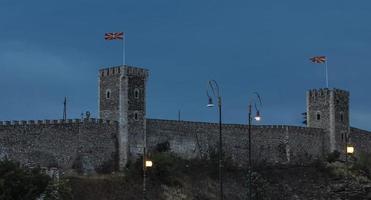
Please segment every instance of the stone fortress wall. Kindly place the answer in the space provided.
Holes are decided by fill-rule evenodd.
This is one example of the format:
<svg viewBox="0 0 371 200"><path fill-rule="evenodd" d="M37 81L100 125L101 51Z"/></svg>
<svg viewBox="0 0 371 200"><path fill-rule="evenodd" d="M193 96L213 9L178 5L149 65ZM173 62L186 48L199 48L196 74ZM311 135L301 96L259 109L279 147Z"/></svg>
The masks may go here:
<svg viewBox="0 0 371 200"><path fill-rule="evenodd" d="M5 121L0 122L0 155L19 162L23 165L49 167L57 167L63 170L67 170L72 168L76 165L84 165L83 168L98 171L104 167L116 165L117 140L116 135L118 128L117 122L111 121L92 119L86 119L84 120L76 119L63 121L64 120L12 121Z"/></svg>
<svg viewBox="0 0 371 200"><path fill-rule="evenodd" d="M355 154L358 155L360 154L358 153L371 153L371 132L369 131L364 130L352 127L350 129L350 133L349 144L353 145L355 150Z"/></svg>
<svg viewBox="0 0 371 200"><path fill-rule="evenodd" d="M293 126L275 125L264 125L260 126L252 126L252 159L256 161L262 161L270 163L300 163L322 157L324 146L323 142L325 134L323 129ZM201 157L207 155L210 150L217 147L219 139L219 125L215 123L194 122L169 120L147 119L147 136L148 148L155 148L155 145L160 143L169 142L171 151L185 158ZM231 158L237 165L244 165L248 158L248 126L236 124L223 124L222 128L223 140L223 148L225 152L225 156Z"/></svg>
<svg viewBox="0 0 371 200"><path fill-rule="evenodd" d="M78 119L65 121L60 120L18 121L0 121L0 155L6 156L11 159L16 160L26 165L38 165L48 167L57 167L64 170L71 169L76 162L82 159L95 170L108 165L117 166L117 142L118 122L92 119L83 121ZM252 126L252 159L256 162L301 164L324 156L326 131L324 129L295 126L275 125ZM218 143L219 125L215 123L152 119L147 119L147 143L149 150L154 149L160 143L169 142L171 151L184 158L193 158L207 156L211 149L216 148ZM237 166L246 164L248 157L248 138L247 125L231 124L223 124L222 128L225 156L231 158ZM371 133L360 129L351 128L350 142L358 152L371 152ZM139 138L130 142L134 146L139 146L144 142Z"/></svg>
<svg viewBox="0 0 371 200"><path fill-rule="evenodd" d="M99 107L100 119L70 120L6 121L0 122L0 159L6 157L16 160L27 165L39 165L45 167L56 167L66 170L73 168L78 164L84 168L97 171L108 166L117 169L123 169L128 159L135 159L143 155L145 143L150 152L158 145L167 141L170 145L170 150L183 158L207 157L217 147L219 136L219 126L215 123L152 119L146 119L146 83L148 75L148 70L129 66L121 66L99 70ZM318 158L323 158L334 149L344 153L345 149L345 138L349 136L350 144L354 145L356 155L360 152L371 152L371 132L349 127L349 93L342 90L328 88L308 91L307 100L308 126L264 125L252 126L252 159L256 162L304 164ZM226 157L231 158L234 163L241 166L245 164L248 158L248 126L236 124L223 124L222 128L223 140L223 148Z"/></svg>
<svg viewBox="0 0 371 200"><path fill-rule="evenodd" d="M1 154L26 165L38 165L46 167L57 167L64 170L71 169L76 162L82 159L95 170L107 165L116 166L118 149L117 142L118 122L93 119L88 120L70 120L64 121L60 120L18 121L10 121L0 122L0 134ZM263 125L261 126L252 126L252 148L253 160L271 163L293 163L302 162L311 158L321 158L324 146L322 142L325 134L323 129L291 126L281 126ZM167 120L147 119L147 143L149 150L154 149L160 143L169 142L171 151L184 158L191 158L207 156L210 151L218 145L219 124L213 123ZM247 125L229 124L224 124L222 128L225 156L230 157L237 165L244 165L248 157L247 140ZM130 146L138 147L143 144L142 138L131 137ZM136 158L141 155L131 155Z"/></svg>

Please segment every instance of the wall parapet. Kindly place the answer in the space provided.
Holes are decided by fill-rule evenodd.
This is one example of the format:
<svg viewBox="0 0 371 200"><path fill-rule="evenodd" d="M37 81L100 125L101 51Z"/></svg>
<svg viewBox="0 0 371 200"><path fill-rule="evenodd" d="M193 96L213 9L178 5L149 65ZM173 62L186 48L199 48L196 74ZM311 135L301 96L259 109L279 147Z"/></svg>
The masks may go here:
<svg viewBox="0 0 371 200"><path fill-rule="evenodd" d="M147 119L148 124L149 123L160 123L164 125L191 125L203 127L202 126L218 127L219 125L218 123L204 122L189 121L177 120L156 119ZM257 129L278 129L299 130L306 130L323 131L323 129L319 128L306 127L302 126L282 125L252 125L252 128ZM248 125L244 124L222 124L222 128L225 129L248 129Z"/></svg>
<svg viewBox="0 0 371 200"><path fill-rule="evenodd" d="M90 118L88 119L70 119L64 120L60 119L56 120L20 120L4 121L0 121L0 126L6 126L25 125L33 125L60 124L73 124L86 123L105 124L117 124L118 122L116 121L99 119L95 118Z"/></svg>
<svg viewBox="0 0 371 200"><path fill-rule="evenodd" d="M353 127L350 127L350 137L351 139L362 138L365 140L371 140L371 132L366 130L361 129Z"/></svg>
<svg viewBox="0 0 371 200"><path fill-rule="evenodd" d="M349 92L348 91L335 88L329 89L331 88L323 88L319 89L313 89L308 91L309 96L313 98L314 98L318 96L325 96L330 95L330 92L333 91L338 94L342 94L348 96L349 96Z"/></svg>
<svg viewBox="0 0 371 200"><path fill-rule="evenodd" d="M355 131L364 133L369 134L371 135L371 131L366 130L354 127L350 127L350 131Z"/></svg>

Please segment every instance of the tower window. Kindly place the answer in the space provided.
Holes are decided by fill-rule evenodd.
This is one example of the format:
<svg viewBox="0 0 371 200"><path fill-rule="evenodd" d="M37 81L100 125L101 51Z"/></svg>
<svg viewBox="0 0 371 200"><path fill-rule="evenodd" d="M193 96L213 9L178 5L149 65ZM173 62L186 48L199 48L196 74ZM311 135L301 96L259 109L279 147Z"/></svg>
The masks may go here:
<svg viewBox="0 0 371 200"><path fill-rule="evenodd" d="M321 117L320 113L317 113L316 118L318 120L322 119L321 118Z"/></svg>
<svg viewBox="0 0 371 200"><path fill-rule="evenodd" d="M111 90L106 90L106 99L110 99L111 97Z"/></svg>
<svg viewBox="0 0 371 200"><path fill-rule="evenodd" d="M344 122L344 117L343 113L340 113L340 121L343 122Z"/></svg>
<svg viewBox="0 0 371 200"><path fill-rule="evenodd" d="M135 89L134 90L134 97L137 99L139 99L139 89L137 88Z"/></svg>
<svg viewBox="0 0 371 200"><path fill-rule="evenodd" d="M138 121L139 119L137 110L135 113L134 111L134 120Z"/></svg>

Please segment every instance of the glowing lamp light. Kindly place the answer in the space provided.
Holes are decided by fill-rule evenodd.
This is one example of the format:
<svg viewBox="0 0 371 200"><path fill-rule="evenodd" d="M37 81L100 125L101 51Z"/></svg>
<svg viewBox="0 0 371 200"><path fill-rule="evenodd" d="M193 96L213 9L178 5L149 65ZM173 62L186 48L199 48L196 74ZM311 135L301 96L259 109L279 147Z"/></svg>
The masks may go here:
<svg viewBox="0 0 371 200"><path fill-rule="evenodd" d="M150 160L146 160L145 165L145 167L152 167L153 166L153 162Z"/></svg>
<svg viewBox="0 0 371 200"><path fill-rule="evenodd" d="M347 146L347 153L349 154L353 154L354 152L354 147L352 146Z"/></svg>
<svg viewBox="0 0 371 200"><path fill-rule="evenodd" d="M207 107L214 107L214 105L211 98L209 98L209 103L208 101Z"/></svg>
<svg viewBox="0 0 371 200"><path fill-rule="evenodd" d="M255 117L254 117L256 121L260 121L261 119L261 117L259 112L258 110Z"/></svg>

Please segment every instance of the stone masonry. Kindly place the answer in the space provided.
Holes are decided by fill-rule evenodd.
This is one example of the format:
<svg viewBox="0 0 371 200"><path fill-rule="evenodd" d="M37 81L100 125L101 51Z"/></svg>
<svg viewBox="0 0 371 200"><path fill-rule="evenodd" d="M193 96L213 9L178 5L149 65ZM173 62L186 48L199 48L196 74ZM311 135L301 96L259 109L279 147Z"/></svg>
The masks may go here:
<svg viewBox="0 0 371 200"><path fill-rule="evenodd" d="M213 123L153 119L146 119L146 86L149 72L145 69L126 65L101 69L99 73L98 102L100 119L70 120L0 121L0 159L9 158L17 161L25 165L38 165L44 167L56 167L63 170L75 169L77 164L86 169L97 171L107 168L114 170L122 170L130 159L135 159L142 155L145 149L152 150L159 144L169 142L171 151L184 158L207 157L211 152L216 150L218 139L218 124ZM371 153L371 132L351 127L349 121L349 92L337 89L326 89L311 90L307 91L307 127L297 126L276 125L252 126L252 159L256 162L291 164L304 164L315 159L321 159L329 153L336 150L344 154L347 142L355 147L356 155L362 152ZM247 125L233 124L223 124L222 128L224 152L226 157L236 164L241 166L245 165L248 158L248 148Z"/></svg>
<svg viewBox="0 0 371 200"><path fill-rule="evenodd" d="M111 166L116 166L117 149L116 136L117 138L118 124L114 121L108 121L93 119L89 119L83 120L78 119L65 121L59 120L29 121L12 121L0 122L0 136L1 154L10 159L18 161L23 165L49 167L57 167L63 170L71 169L82 160L86 161L94 170L98 170L106 165Z"/></svg>

